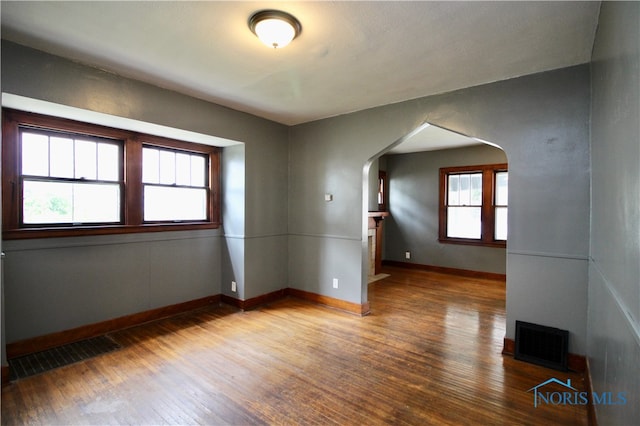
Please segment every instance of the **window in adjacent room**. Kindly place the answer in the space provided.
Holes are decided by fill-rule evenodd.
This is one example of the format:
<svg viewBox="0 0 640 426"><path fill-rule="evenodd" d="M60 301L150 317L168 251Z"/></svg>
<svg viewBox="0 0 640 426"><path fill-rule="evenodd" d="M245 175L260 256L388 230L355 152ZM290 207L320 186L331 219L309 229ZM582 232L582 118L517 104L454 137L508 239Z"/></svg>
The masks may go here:
<svg viewBox="0 0 640 426"><path fill-rule="evenodd" d="M508 172L506 171L495 172L495 187L494 191L495 195L495 204L494 206L495 212L494 219L495 217L494 236L495 240L502 241L507 241L507 222L508 200Z"/></svg>
<svg viewBox="0 0 640 426"><path fill-rule="evenodd" d="M380 170L378 174L378 189L377 193L378 211L387 211L388 187L388 183L387 178L386 171Z"/></svg>
<svg viewBox="0 0 640 426"><path fill-rule="evenodd" d="M452 243L482 245L502 247L506 246L507 235L508 181L507 164L495 164L478 166L444 168L440 169L440 192L439 241L447 243Z"/></svg>
<svg viewBox="0 0 640 426"><path fill-rule="evenodd" d="M215 228L219 226L219 148L99 126L75 121L5 109L3 115L2 175L3 195L3 238L22 238Z"/></svg>

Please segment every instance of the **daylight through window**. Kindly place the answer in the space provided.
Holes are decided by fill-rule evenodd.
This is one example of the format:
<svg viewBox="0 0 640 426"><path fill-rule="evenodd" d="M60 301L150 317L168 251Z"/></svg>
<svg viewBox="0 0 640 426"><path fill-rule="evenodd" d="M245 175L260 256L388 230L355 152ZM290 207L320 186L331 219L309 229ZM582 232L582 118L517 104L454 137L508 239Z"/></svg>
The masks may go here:
<svg viewBox="0 0 640 426"><path fill-rule="evenodd" d="M204 155L186 153L181 151L148 147L143 147L144 217L145 222L154 221L205 220L207 216L207 163Z"/></svg>
<svg viewBox="0 0 640 426"><path fill-rule="evenodd" d="M496 246L505 246L507 238L508 178L507 164L495 164L478 166L444 168L440 169L440 221L439 238L440 242Z"/></svg>
<svg viewBox="0 0 640 426"><path fill-rule="evenodd" d="M6 239L74 235L212 228L219 227L219 148L175 140L34 114L4 109L2 160L3 210L3 235Z"/></svg>
<svg viewBox="0 0 640 426"><path fill-rule="evenodd" d="M77 138L73 135L41 132L29 129L21 129L20 133L22 160L22 223L26 225L106 223L121 223L121 187L122 183L121 168L122 154L121 143L93 138Z"/></svg>

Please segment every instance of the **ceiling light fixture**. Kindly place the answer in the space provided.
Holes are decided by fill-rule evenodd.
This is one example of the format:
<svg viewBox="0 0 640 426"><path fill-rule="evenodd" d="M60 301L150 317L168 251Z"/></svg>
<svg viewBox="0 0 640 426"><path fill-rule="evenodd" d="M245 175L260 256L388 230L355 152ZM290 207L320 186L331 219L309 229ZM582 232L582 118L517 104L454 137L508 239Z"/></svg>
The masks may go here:
<svg viewBox="0 0 640 426"><path fill-rule="evenodd" d="M249 20L249 27L254 34L266 45L277 49L284 47L290 43L293 39L299 35L302 29L300 22L293 16L285 12L274 10L262 10L252 15Z"/></svg>

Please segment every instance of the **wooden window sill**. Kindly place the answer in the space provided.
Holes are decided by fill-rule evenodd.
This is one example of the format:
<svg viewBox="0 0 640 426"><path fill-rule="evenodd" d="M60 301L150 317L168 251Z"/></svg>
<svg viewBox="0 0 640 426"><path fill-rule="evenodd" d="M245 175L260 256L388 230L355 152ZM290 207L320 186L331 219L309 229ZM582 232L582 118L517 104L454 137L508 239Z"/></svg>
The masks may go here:
<svg viewBox="0 0 640 426"><path fill-rule="evenodd" d="M439 242L445 244L469 245L472 246L480 246L498 248L506 248L506 241L486 241L467 239L451 239L453 238L444 239L440 238L442 239L438 239Z"/></svg>
<svg viewBox="0 0 640 426"><path fill-rule="evenodd" d="M96 227L89 226L85 227L28 228L3 231L3 239L8 240L46 238L69 237L74 237L98 235L127 234L135 233L156 232L184 231L188 230L215 229L220 227L220 223L163 223L163 224L125 225L102 226Z"/></svg>

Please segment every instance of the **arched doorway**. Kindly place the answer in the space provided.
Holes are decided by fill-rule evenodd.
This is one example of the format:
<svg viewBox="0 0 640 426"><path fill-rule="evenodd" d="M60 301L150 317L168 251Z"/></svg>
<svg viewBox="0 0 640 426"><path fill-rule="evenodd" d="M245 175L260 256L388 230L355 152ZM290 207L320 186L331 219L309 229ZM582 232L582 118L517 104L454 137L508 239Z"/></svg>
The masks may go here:
<svg viewBox="0 0 640 426"><path fill-rule="evenodd" d="M498 145L436 126L424 123L370 159L363 169L363 209L365 216L363 223L363 280L363 300L367 300L367 288L369 283L379 278L379 270L373 266L381 261L376 255L381 256L386 264L416 268L448 270L454 272L484 274L488 277L506 278L506 253L508 194L508 175L506 154ZM452 174L451 181L463 186L476 181L480 183L478 201L463 201L442 205L448 194L441 189L449 182L443 172L450 169ZM467 228L477 229L479 240L473 233L458 235L455 227L447 226L454 222L454 212L460 215L468 221L477 213L477 223L473 220ZM387 189L379 184L380 171L386 176ZM472 188L459 188L457 194L468 196ZM378 204L380 196L389 198ZM376 209L381 205L387 208L382 211ZM385 248L380 248L381 241Z"/></svg>

